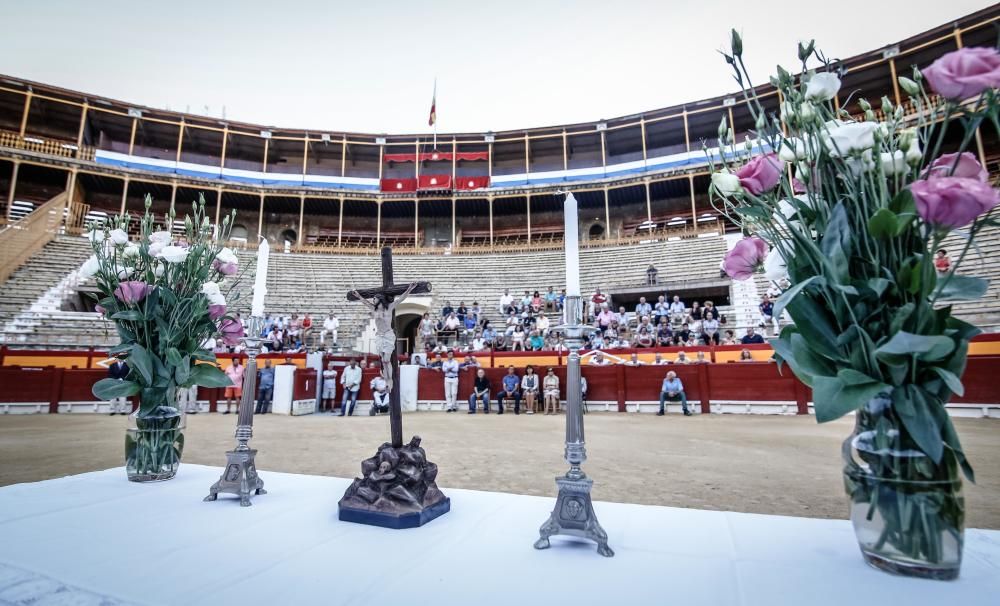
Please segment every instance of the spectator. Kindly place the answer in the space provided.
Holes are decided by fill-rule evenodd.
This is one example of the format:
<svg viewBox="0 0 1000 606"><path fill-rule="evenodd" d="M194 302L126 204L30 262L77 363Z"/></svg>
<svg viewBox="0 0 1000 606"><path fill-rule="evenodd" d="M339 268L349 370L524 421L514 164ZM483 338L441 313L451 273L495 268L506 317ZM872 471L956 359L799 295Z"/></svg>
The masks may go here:
<svg viewBox="0 0 1000 606"><path fill-rule="evenodd" d="M559 342L557 336L553 333L549 333L547 337L545 338L544 349L548 351L558 351Z"/></svg>
<svg viewBox="0 0 1000 606"><path fill-rule="evenodd" d="M531 311L536 314L542 311L544 304L544 300L537 289L532 295L531 304Z"/></svg>
<svg viewBox="0 0 1000 606"><path fill-rule="evenodd" d="M327 363L327 368L322 371L322 388L319 412L333 412L335 406L337 378L337 373L334 362Z"/></svg>
<svg viewBox="0 0 1000 606"><path fill-rule="evenodd" d="M341 409L339 416L347 415L352 416L356 405L362 378L362 369L358 364L357 358L351 358L348 366L344 368L340 381L340 383L343 387L343 394L341 404Z"/></svg>
<svg viewBox="0 0 1000 606"><path fill-rule="evenodd" d="M331 334L331 342L335 347L338 342L339 320L332 311L324 321L322 330L320 334L320 343L321 347L325 345L325 339L327 334Z"/></svg>
<svg viewBox="0 0 1000 606"><path fill-rule="evenodd" d="M519 310L523 312L527 312L531 307L533 297L530 293L529 290L525 290L520 302Z"/></svg>
<svg viewBox="0 0 1000 606"><path fill-rule="evenodd" d="M562 311L564 307L565 303L566 296L566 288L562 289L558 299L558 311Z"/></svg>
<svg viewBox="0 0 1000 606"><path fill-rule="evenodd" d="M686 395L683 384L674 371L668 371L664 379L661 387L660 402L660 409L657 416L663 416L665 413L665 401L680 401L682 406L684 416L691 416L691 412L688 409Z"/></svg>
<svg viewBox="0 0 1000 606"><path fill-rule="evenodd" d="M761 318L761 325L764 329L765 335L770 325L773 325L776 336L779 332L779 327L777 319L773 317L773 304L767 294L765 294L759 306Z"/></svg>
<svg viewBox="0 0 1000 606"><path fill-rule="evenodd" d="M239 357L234 357L229 368L226 369L225 373L230 380L231 384L225 388L224 396L226 399L226 409L223 414L229 414L234 399L236 408L235 412L239 412L240 399L242 395L242 388L245 368L242 365Z"/></svg>
<svg viewBox="0 0 1000 606"><path fill-rule="evenodd" d="M646 270L647 285L655 285L657 282L657 270L651 263Z"/></svg>
<svg viewBox="0 0 1000 606"><path fill-rule="evenodd" d="M503 414L505 406L505 399L514 398L514 411L515 415L520 415L520 409L521 394L520 389L520 379L515 372L514 366L508 366L507 374L503 378L501 382L501 389L497 397L498 413Z"/></svg>
<svg viewBox="0 0 1000 606"><path fill-rule="evenodd" d="M637 317L641 318L645 316L650 316L652 313L652 306L647 302L645 297L640 297L639 303L637 304L635 309L635 313Z"/></svg>
<svg viewBox="0 0 1000 606"><path fill-rule="evenodd" d="M514 328L511 338L511 351L525 351L525 340L526 336L522 325L519 322Z"/></svg>
<svg viewBox="0 0 1000 606"><path fill-rule="evenodd" d="M275 372L270 359L264 360L264 367L259 371L258 388L258 399L255 414L267 414L271 412Z"/></svg>
<svg viewBox="0 0 1000 606"><path fill-rule="evenodd" d="M438 370L442 370L443 365L443 361L441 357L440 353L437 353L434 358L428 365L428 369Z"/></svg>
<svg viewBox="0 0 1000 606"><path fill-rule="evenodd" d="M684 303L680 300L679 296L675 295L669 307L669 311L672 323L678 324L684 321L686 310Z"/></svg>
<svg viewBox="0 0 1000 606"><path fill-rule="evenodd" d="M692 362L695 364L706 364L710 361L707 359L704 351L696 351L696 359Z"/></svg>
<svg viewBox="0 0 1000 606"><path fill-rule="evenodd" d="M601 292L601 290L598 286L595 291L591 298L592 306L594 313L597 313L607 301L607 296Z"/></svg>
<svg viewBox="0 0 1000 606"><path fill-rule="evenodd" d="M285 336L286 345L293 346L298 343L298 342L301 337L301 322L298 317L298 314L293 313L288 323Z"/></svg>
<svg viewBox="0 0 1000 606"><path fill-rule="evenodd" d="M443 328L444 337L449 343L453 343L457 338L460 324L456 314L452 312L444 319Z"/></svg>
<svg viewBox="0 0 1000 606"><path fill-rule="evenodd" d="M470 308L468 313L473 317L474 321L478 324L482 316L480 307L477 301L474 301L472 307Z"/></svg>
<svg viewBox="0 0 1000 606"><path fill-rule="evenodd" d="M263 327L261 335L262 337L267 335L270 332L274 325L274 320L269 313L265 313L263 321Z"/></svg>
<svg viewBox="0 0 1000 606"><path fill-rule="evenodd" d="M178 386L176 390L177 408L188 414L197 414L198 410L198 404L197 400L198 386L193 385L189 387L182 387Z"/></svg>
<svg viewBox="0 0 1000 606"><path fill-rule="evenodd" d="M481 364L478 360L475 355L471 355L470 357L469 355L469 363L468 367L471 368L481 368Z"/></svg>
<svg viewBox="0 0 1000 606"><path fill-rule="evenodd" d="M301 336L301 340L303 344L307 345L311 342L309 341L313 325L313 321L309 313L305 313L301 325L302 334Z"/></svg>
<svg viewBox="0 0 1000 606"><path fill-rule="evenodd" d="M457 360L455 360L453 351L449 350L447 354L447 358L442 364L441 369L444 374L445 408L446 412L457 412L458 375L460 366Z"/></svg>
<svg viewBox="0 0 1000 606"><path fill-rule="evenodd" d="M540 332L542 336L547 336L549 332L550 328L550 321L548 317L543 313L537 317L535 324L535 328Z"/></svg>
<svg viewBox="0 0 1000 606"><path fill-rule="evenodd" d="M719 345L721 340L719 334L720 323L715 317L712 311L706 311L704 317L702 324L702 338L706 345Z"/></svg>
<svg viewBox="0 0 1000 606"><path fill-rule="evenodd" d="M665 365L670 364L668 360L662 357L661 353L657 352L654 360L653 365Z"/></svg>
<svg viewBox="0 0 1000 606"><path fill-rule="evenodd" d="M495 348L495 343L497 335L495 331L488 320L486 320L484 325L481 337L487 347Z"/></svg>
<svg viewBox="0 0 1000 606"><path fill-rule="evenodd" d="M703 305L702 312L703 318L706 317L707 313L711 312L716 320L722 321L721 315L718 310L714 305L713 301L709 300L706 300Z"/></svg>
<svg viewBox="0 0 1000 606"><path fill-rule="evenodd" d="M558 414L560 411L560 398L559 379L554 372L554 368L548 368L546 376L543 381L544 411L546 415L551 414Z"/></svg>
<svg viewBox="0 0 1000 606"><path fill-rule="evenodd" d="M464 301L460 301L458 306L456 310L455 309L456 316L460 323L464 324L465 320L468 315L468 310L465 305Z"/></svg>
<svg viewBox="0 0 1000 606"><path fill-rule="evenodd" d="M626 325L630 322L630 317L626 310L625 306L620 306L618 312L614 314L614 321L621 325Z"/></svg>
<svg viewBox="0 0 1000 606"><path fill-rule="evenodd" d="M278 328L279 324L275 323L265 339L268 343L268 349L272 352L281 352L284 338L282 330Z"/></svg>
<svg viewBox="0 0 1000 606"><path fill-rule="evenodd" d="M446 301L441 311L441 317L446 318L453 314L454 310L450 302L451 301Z"/></svg>
<svg viewBox="0 0 1000 606"><path fill-rule="evenodd" d="M587 381L585 377L581 375L581 399L582 409L585 414L587 411L587 397L588 385Z"/></svg>
<svg viewBox="0 0 1000 606"><path fill-rule="evenodd" d="M472 341L470 348L471 351L483 351L487 349L487 344L484 338L482 332L477 331Z"/></svg>
<svg viewBox="0 0 1000 606"><path fill-rule="evenodd" d="M478 362L473 362L474 358L470 355L466 355L463 360L460 364L460 370L464 370L468 368L479 368L480 366Z"/></svg>
<svg viewBox="0 0 1000 606"><path fill-rule="evenodd" d="M669 309L669 305L666 301L665 296L660 295L656 303L653 308L653 312L656 324L660 323L662 319L668 319L670 314Z"/></svg>
<svg viewBox="0 0 1000 606"><path fill-rule="evenodd" d="M942 274L947 273L951 267L951 263L946 249L941 248L937 250L934 260L934 265L937 273Z"/></svg>
<svg viewBox="0 0 1000 606"><path fill-rule="evenodd" d="M506 315L513 311L513 306L514 298L509 293L509 289L504 289L504 293L501 296L499 300L499 305L498 309L500 314Z"/></svg>
<svg viewBox="0 0 1000 606"><path fill-rule="evenodd" d="M733 330L726 330L723 338L721 344L724 345L736 345L740 342L735 338Z"/></svg>
<svg viewBox="0 0 1000 606"><path fill-rule="evenodd" d="M385 414L389 413L390 403L390 394L387 387L387 383L381 375L376 375L369 384L373 395L373 402L369 412L370 417L379 414Z"/></svg>
<svg viewBox="0 0 1000 606"><path fill-rule="evenodd" d="M689 364L693 362L689 359L684 351L679 351L677 359L672 363L677 364Z"/></svg>
<svg viewBox="0 0 1000 606"><path fill-rule="evenodd" d="M541 334L538 330L533 330L529 339L530 349L533 351L541 351L544 346L544 340Z"/></svg>
<svg viewBox="0 0 1000 606"><path fill-rule="evenodd" d="M530 365L526 367L525 374L522 378L521 383L521 389L525 402L526 413L530 415L535 413L537 397L539 392L539 387L538 376L534 374L533 366Z"/></svg>
<svg viewBox="0 0 1000 606"><path fill-rule="evenodd" d="M470 314L467 314L464 319L464 326L463 335L467 343L470 337L476 335L476 322L475 317Z"/></svg>
<svg viewBox="0 0 1000 606"><path fill-rule="evenodd" d="M550 312L557 312L559 298L558 294L554 292L554 288L552 286L548 286L548 291L545 296L545 307L546 311Z"/></svg>
<svg viewBox="0 0 1000 606"><path fill-rule="evenodd" d="M748 327L745 335L740 339L740 343L745 345L752 344L763 344L765 341L761 334L757 334L752 326Z"/></svg>
<svg viewBox="0 0 1000 606"><path fill-rule="evenodd" d="M749 349L744 348L741 352L739 362L753 362L754 360L752 355Z"/></svg>
<svg viewBox="0 0 1000 606"><path fill-rule="evenodd" d="M590 365L599 366L606 366L612 364L609 360L607 360L602 352L599 351L594 354L589 363Z"/></svg>
<svg viewBox="0 0 1000 606"><path fill-rule="evenodd" d="M114 362L108 368L108 377L121 382L125 380L130 372L130 368L120 355L117 355ZM124 414L129 414L129 409L128 398L123 396L110 399L110 415L112 416L119 413Z"/></svg>
<svg viewBox="0 0 1000 606"><path fill-rule="evenodd" d="M421 348L425 350L435 345L435 324L430 318L429 313L425 312L422 317L419 327L419 332L421 340Z"/></svg>
<svg viewBox="0 0 1000 606"><path fill-rule="evenodd" d="M601 303L599 307L599 311L596 318L598 325L602 330L606 330L614 320L614 314L609 309L607 303Z"/></svg>
<svg viewBox="0 0 1000 606"><path fill-rule="evenodd" d="M629 360L624 364L627 366L636 367L641 366L646 364L638 359L638 355L636 353L632 353Z"/></svg>
<svg viewBox="0 0 1000 606"><path fill-rule="evenodd" d="M635 331L634 346L644 348L651 347L655 344L656 334L656 330L650 323L648 314L641 317L640 322Z"/></svg>
<svg viewBox="0 0 1000 606"><path fill-rule="evenodd" d="M667 315L661 315L659 318L659 325L657 326L656 337L657 346L666 347L672 345L674 337L671 325L669 324Z"/></svg>
<svg viewBox="0 0 1000 606"><path fill-rule="evenodd" d="M699 334L702 332L701 323L703 319L703 312L697 301L693 302L686 320L691 329L695 334Z"/></svg>
<svg viewBox="0 0 1000 606"><path fill-rule="evenodd" d="M477 400L481 400L483 405L484 414L489 414L490 402L490 382L484 370L481 368L477 370L476 377L474 381L474 389L469 398L469 409L468 414L475 414L477 407Z"/></svg>
<svg viewBox="0 0 1000 606"><path fill-rule="evenodd" d="M557 352L564 352L569 351L564 341L564 337L561 333L557 338L555 344L551 349Z"/></svg>

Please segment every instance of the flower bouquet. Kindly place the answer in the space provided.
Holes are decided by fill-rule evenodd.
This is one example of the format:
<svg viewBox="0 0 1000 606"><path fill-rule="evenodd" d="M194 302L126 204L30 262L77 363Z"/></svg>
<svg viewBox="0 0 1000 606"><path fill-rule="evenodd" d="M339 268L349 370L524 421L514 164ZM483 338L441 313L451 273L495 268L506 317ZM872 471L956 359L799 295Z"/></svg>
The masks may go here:
<svg viewBox="0 0 1000 606"><path fill-rule="evenodd" d="M730 276L741 281L761 269L783 291L772 309L776 319L786 310L793 321L772 342L777 358L812 388L817 420L824 423L855 411L856 430L844 444L844 482L851 504L850 513L864 558L873 566L896 573L942 579L957 578L961 563L964 523L960 468L971 482L975 479L945 406L953 394L961 394L969 340L980 330L952 314L951 302L977 299L986 292L986 280L958 272L981 230L998 224L993 214L999 198L978 158L967 150L980 127L1000 132L1000 56L994 48L963 48L898 81L910 103L898 104L883 96L878 111L865 99L856 100L862 116L853 117L841 108L854 102L850 97L838 99L842 69L815 49L814 42L799 45L800 75L781 69L771 81L782 100L767 111L743 63L741 38L733 31L731 53L724 53L754 115L756 140L738 146L725 118L719 128L720 156L714 156L711 195L714 207L743 228L746 237L728 253L723 265ZM948 268L934 266L934 255L947 236L964 240L958 259Z"/></svg>
<svg viewBox="0 0 1000 606"><path fill-rule="evenodd" d="M130 416L126 439L126 468L130 481L166 480L174 476L180 463L184 442L184 415L175 407L177 390L194 386L223 387L231 382L215 364L215 355L202 344L217 334L229 345L236 345L244 332L239 321L227 314L227 298L239 281L238 257L221 243L227 241L232 219L229 216L214 234L204 210L204 198L193 204L192 214L185 217L183 234L176 239L171 229L176 223L173 208L159 227L150 211L151 201L147 195L145 214L138 227L138 239L129 239L130 216L117 216L102 226L91 226L88 233L94 253L80 271L86 277L94 277L100 296L96 310L113 323L122 342L109 353L126 361L130 371L124 380L109 378L94 383L93 394L101 400L138 396L139 408ZM227 284L225 295L220 284Z"/></svg>

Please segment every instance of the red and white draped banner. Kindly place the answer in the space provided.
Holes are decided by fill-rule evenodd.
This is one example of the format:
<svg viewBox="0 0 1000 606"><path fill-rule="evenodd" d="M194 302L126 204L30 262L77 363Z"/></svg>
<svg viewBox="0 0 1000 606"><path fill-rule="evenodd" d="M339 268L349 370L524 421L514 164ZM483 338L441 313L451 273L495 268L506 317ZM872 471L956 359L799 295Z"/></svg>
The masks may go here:
<svg viewBox="0 0 1000 606"><path fill-rule="evenodd" d="M419 154L419 161L424 162L447 161L452 161L453 158L458 161L487 161L489 157L489 152L459 152L454 154L451 152L423 152ZM414 162L418 155L414 153L395 153L393 154L384 154L383 158L386 163L397 163Z"/></svg>
<svg viewBox="0 0 1000 606"><path fill-rule="evenodd" d="M380 189L384 192L398 192L402 193L407 192L415 192L417 189L417 179L413 178L394 179L392 178L382 178L380 184Z"/></svg>
<svg viewBox="0 0 1000 606"><path fill-rule="evenodd" d="M455 185L454 189L459 190L473 190L477 189L488 188L490 184L490 180L489 176L457 176L455 179Z"/></svg>
<svg viewBox="0 0 1000 606"><path fill-rule="evenodd" d="M450 190L452 185L451 176L446 174L431 174L429 175L420 175L418 179L417 190Z"/></svg>

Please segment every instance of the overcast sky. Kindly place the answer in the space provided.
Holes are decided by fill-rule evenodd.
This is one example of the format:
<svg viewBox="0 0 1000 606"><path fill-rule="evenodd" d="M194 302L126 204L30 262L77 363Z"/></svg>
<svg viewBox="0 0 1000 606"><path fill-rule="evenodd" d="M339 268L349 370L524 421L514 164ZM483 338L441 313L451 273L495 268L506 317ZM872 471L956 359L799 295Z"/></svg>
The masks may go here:
<svg viewBox="0 0 1000 606"><path fill-rule="evenodd" d="M150 106L220 116L272 126L385 133L428 133L427 116L436 75L439 132L502 130L609 118L726 93L735 89L727 67L716 51L726 46L731 26L744 32L746 61L762 82L778 62L794 66L796 41L815 37L829 56L845 57L893 42L991 5L984 0L799 0L722 1L718 0L580 0L560 2L545 0L442 1L396 0L287 0L273 1L171 0L165 3L136 0L0 0L0 73Z"/></svg>

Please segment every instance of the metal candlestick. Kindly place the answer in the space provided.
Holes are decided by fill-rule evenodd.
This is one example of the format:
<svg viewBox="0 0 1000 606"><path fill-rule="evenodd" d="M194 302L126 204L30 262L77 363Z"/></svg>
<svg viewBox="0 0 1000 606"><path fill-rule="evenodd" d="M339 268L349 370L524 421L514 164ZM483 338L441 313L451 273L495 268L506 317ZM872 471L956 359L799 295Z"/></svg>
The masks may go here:
<svg viewBox="0 0 1000 606"><path fill-rule="evenodd" d="M242 338L248 358L244 373L242 391L238 412L238 419L235 434L238 443L235 449L227 452L227 465L221 477L210 489L210 493L203 501L215 501L219 492L235 494L240 497L240 505L246 507L251 505L251 493L256 495L265 494L264 484L258 475L255 465L256 450L249 448L248 443L253 434L252 430L256 389L256 358L260 351L263 340L260 336L264 325L264 319L259 316L251 316L248 321L248 333Z"/></svg>
<svg viewBox="0 0 1000 606"><path fill-rule="evenodd" d="M580 296L566 296L564 304L563 324L553 329L563 334L569 353L567 367L567 398L565 458L571 467L565 475L555 479L558 489L557 501L549 518L540 528L540 538L533 544L536 549L550 548L550 537L560 534L585 538L596 542L598 554L610 558L615 554L608 544L608 536L597 520L592 504L591 493L593 482L582 470L581 465L586 459L582 405L580 352L587 335L596 329L582 323L583 303Z"/></svg>

